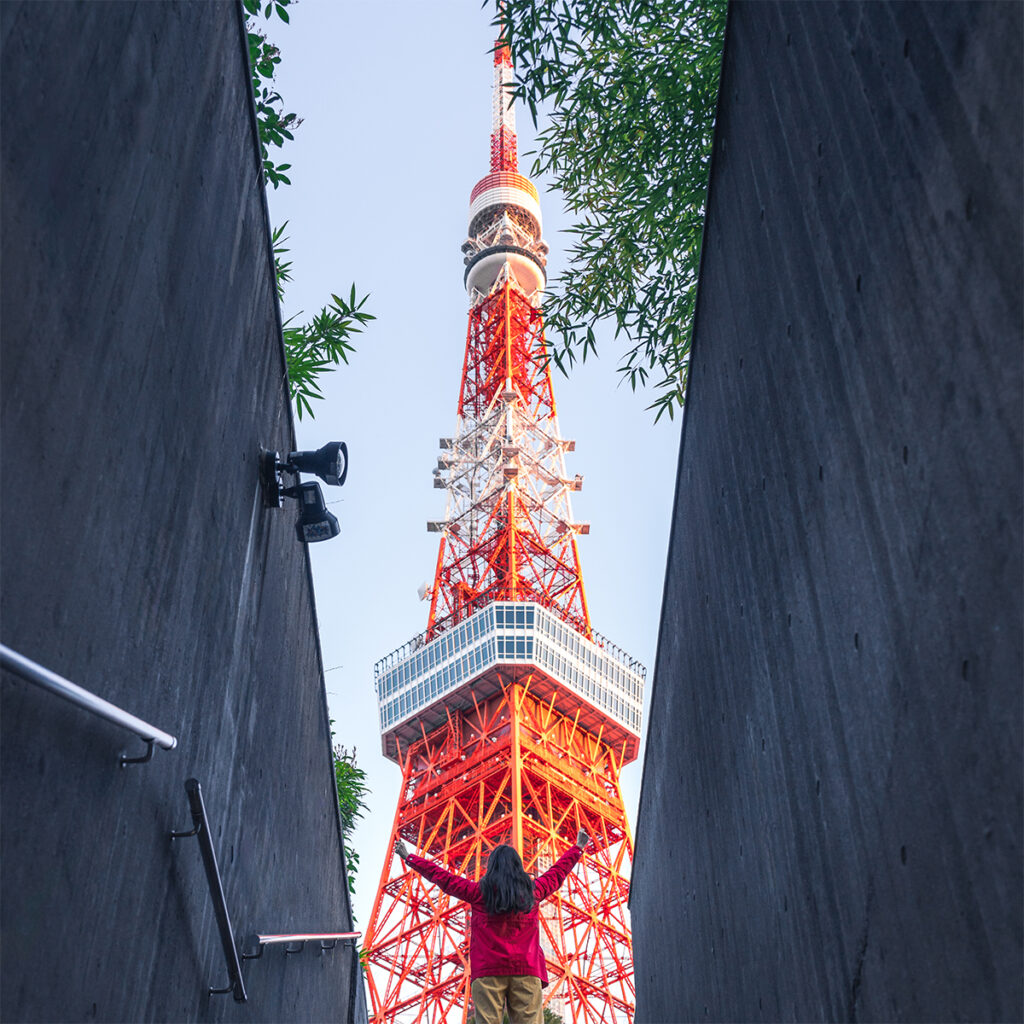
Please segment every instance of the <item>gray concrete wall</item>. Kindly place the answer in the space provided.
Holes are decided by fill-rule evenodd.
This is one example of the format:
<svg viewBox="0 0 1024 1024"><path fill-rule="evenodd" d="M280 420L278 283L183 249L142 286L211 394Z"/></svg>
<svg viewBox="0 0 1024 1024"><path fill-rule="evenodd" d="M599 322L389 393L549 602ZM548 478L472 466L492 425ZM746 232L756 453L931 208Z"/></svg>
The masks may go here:
<svg viewBox="0 0 1024 1024"><path fill-rule="evenodd" d="M687 408L644 771L631 899L639 1021L1020 1020L1022 1013L1021 741L1022 617L1021 5L1014 3L735 3L730 13Z"/></svg>
<svg viewBox="0 0 1024 1024"><path fill-rule="evenodd" d="M305 551L294 539L294 512L264 511L258 487L259 445L288 450L292 435L240 12L235 3L0 3L2 54L2 594L0 640L179 737L179 746L146 764L119 769L119 752L144 748L127 734L5 673L2 680L2 965L0 1015L4 1021L314 1021L366 1019L352 949L288 956L278 950L244 966L249 1002L206 993L228 979L196 838L170 842L169 831L191 827L183 781L193 775L202 782L235 931L347 930L351 921L335 796L315 608Z"/></svg>

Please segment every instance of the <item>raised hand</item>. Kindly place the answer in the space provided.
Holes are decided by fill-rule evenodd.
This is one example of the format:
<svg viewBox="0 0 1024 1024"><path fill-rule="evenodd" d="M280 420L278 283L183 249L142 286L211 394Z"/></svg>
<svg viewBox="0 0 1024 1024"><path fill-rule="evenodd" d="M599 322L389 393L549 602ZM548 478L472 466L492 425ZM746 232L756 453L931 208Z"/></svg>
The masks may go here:
<svg viewBox="0 0 1024 1024"><path fill-rule="evenodd" d="M590 841L590 837L586 831L582 829L579 829L576 845L581 849L585 849Z"/></svg>

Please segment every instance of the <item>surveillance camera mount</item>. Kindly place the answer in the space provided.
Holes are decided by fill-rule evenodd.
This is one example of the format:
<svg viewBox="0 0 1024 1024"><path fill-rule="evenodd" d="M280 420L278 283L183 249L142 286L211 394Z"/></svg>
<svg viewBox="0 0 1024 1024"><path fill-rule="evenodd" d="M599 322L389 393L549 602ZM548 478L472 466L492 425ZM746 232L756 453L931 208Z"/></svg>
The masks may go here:
<svg viewBox="0 0 1024 1024"><path fill-rule="evenodd" d="M265 507L281 509L283 504L283 485L280 474L284 471L292 471L298 481L298 471L290 469L288 465L280 462L280 456L277 451L261 448L260 453L260 480Z"/></svg>
<svg viewBox="0 0 1024 1024"><path fill-rule="evenodd" d="M347 472L347 446L342 442L330 442L315 452L291 452L283 462L278 451L260 448L260 481L265 507L282 509L284 497L295 499L299 507L299 518L296 524L297 539L303 543L329 540L340 533L339 520L328 511L319 483L309 481L302 483L300 472L313 472L327 483L337 486L343 485ZM293 474L294 480L291 486L286 486L281 475L285 473Z"/></svg>
<svg viewBox="0 0 1024 1024"><path fill-rule="evenodd" d="M327 443L315 451L291 451L283 462L280 453L266 449L261 449L260 475L266 506L280 509L283 497L288 495L282 489L281 473L287 472L293 474L298 484L300 473L313 473L330 486L342 486L346 481L348 465L348 452L346 443L334 441Z"/></svg>

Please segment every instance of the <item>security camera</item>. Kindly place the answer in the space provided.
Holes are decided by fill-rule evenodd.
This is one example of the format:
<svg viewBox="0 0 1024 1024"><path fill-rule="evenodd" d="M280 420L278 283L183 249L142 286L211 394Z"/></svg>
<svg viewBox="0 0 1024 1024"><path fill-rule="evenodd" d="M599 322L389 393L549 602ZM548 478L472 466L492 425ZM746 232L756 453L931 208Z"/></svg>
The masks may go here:
<svg viewBox="0 0 1024 1024"><path fill-rule="evenodd" d="M312 482L300 482L299 473L313 473L329 485L340 486L344 484L348 468L348 452L345 442L329 442L315 451L290 452L284 461L276 451L261 449L260 476L265 505L272 508L281 508L284 496L299 500L300 517L295 527L299 542L308 543L331 539L341 533L337 518L326 509L326 504L319 484ZM295 476L295 485L286 488L283 484L281 473L289 473Z"/></svg>
<svg viewBox="0 0 1024 1024"><path fill-rule="evenodd" d="M298 499L300 507L300 516L296 526L298 541L306 543L317 542L331 539L340 533L340 526L336 517L327 510L325 501L319 484L315 482L305 482L282 490L283 496Z"/></svg>

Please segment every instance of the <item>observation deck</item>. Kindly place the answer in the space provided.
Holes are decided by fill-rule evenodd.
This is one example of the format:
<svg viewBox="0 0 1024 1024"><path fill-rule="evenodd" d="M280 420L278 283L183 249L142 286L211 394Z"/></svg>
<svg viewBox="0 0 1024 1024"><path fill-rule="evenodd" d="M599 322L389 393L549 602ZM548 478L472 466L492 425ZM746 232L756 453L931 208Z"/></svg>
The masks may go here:
<svg viewBox="0 0 1024 1024"><path fill-rule="evenodd" d="M447 710L470 709L478 702L500 691L502 683L531 676L530 689L544 700L554 700L555 708L574 717L579 710L578 726L600 738L614 749L624 748L624 764L637 756L646 668L596 632L590 641L541 605L531 602L494 602L427 643L422 633L378 662L373 672L378 700L383 754L398 761L398 744L407 745L447 722Z"/></svg>

